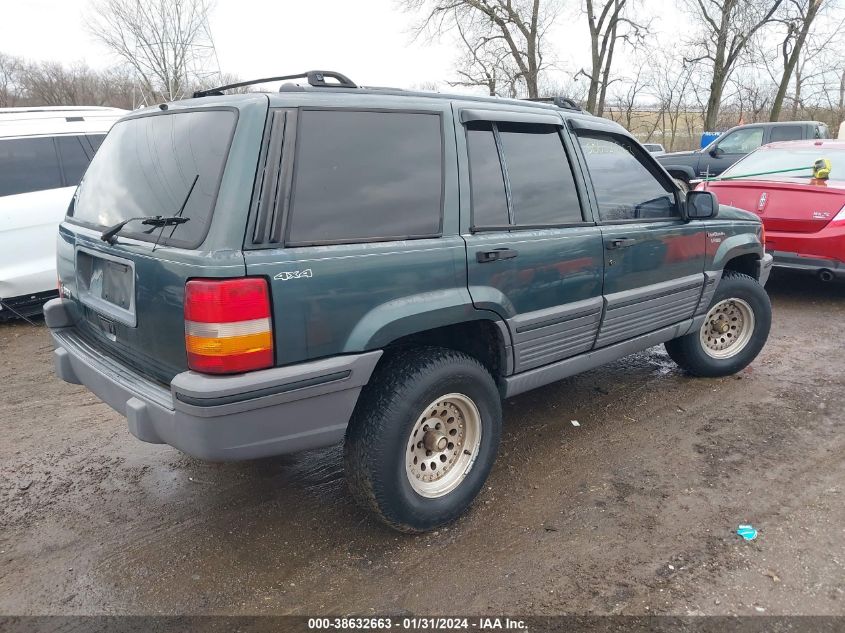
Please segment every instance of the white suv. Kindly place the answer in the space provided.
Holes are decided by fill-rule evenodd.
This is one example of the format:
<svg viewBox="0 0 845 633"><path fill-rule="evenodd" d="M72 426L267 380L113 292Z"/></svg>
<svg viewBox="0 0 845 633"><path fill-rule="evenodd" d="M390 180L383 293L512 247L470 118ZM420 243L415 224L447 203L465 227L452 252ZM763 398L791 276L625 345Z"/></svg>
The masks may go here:
<svg viewBox="0 0 845 633"><path fill-rule="evenodd" d="M26 316L40 312L42 303L56 294L56 235L58 226L64 217L76 187L98 147L113 124L128 111L114 108L62 106L58 107L38 107L0 108L0 320L22 315Z"/></svg>

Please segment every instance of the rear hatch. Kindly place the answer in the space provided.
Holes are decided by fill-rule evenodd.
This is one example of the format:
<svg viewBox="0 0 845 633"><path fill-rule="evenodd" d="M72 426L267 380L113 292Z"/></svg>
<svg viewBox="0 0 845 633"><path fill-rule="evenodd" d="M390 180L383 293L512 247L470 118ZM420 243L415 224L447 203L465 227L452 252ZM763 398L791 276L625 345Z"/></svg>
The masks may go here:
<svg viewBox="0 0 845 633"><path fill-rule="evenodd" d="M175 374L187 369L184 312L185 283L191 278L226 278L246 275L242 247L268 103L265 95L234 98L205 98L139 112L118 122L108 135L86 173L58 234L58 273L62 294L71 301L78 335L93 346L154 380L168 384ZM100 239L104 230L126 219L178 215L188 220L181 224L165 227L144 225L141 220L130 220L111 244Z"/></svg>
<svg viewBox="0 0 845 633"><path fill-rule="evenodd" d="M767 231L775 231L805 233L817 232L829 223L845 205L845 190L834 184L809 184L808 178L777 181L747 180L724 181L711 183L707 186L717 197L720 203L750 211L760 216Z"/></svg>

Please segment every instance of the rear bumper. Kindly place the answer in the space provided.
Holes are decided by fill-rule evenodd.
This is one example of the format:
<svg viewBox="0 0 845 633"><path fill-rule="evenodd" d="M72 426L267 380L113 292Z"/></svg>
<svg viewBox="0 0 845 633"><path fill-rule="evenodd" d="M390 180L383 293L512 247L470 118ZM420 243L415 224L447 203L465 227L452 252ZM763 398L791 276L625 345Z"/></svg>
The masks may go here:
<svg viewBox="0 0 845 633"><path fill-rule="evenodd" d="M781 251L772 251L774 258L774 263L775 267L799 270L816 273L823 271L830 271L834 277L845 279L845 262L835 259L831 259L814 256L804 256L797 253Z"/></svg>
<svg viewBox="0 0 845 633"><path fill-rule="evenodd" d="M115 410L127 418L129 431L144 442L168 444L190 455L204 459L225 461L258 458L331 445L341 440L361 389L368 381L382 352L376 351L360 354L334 357L312 362L230 376L208 376L189 371L176 375L169 388L146 378L89 345L69 323L60 298L46 305L45 316L55 344L54 361L56 374L66 382L84 385Z"/></svg>

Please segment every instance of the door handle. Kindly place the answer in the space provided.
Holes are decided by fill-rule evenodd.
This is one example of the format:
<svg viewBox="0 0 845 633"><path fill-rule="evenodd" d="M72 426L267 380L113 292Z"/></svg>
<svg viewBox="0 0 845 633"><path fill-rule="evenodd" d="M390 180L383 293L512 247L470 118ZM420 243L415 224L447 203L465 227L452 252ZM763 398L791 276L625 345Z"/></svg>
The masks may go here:
<svg viewBox="0 0 845 633"><path fill-rule="evenodd" d="M476 258L478 263L486 263L501 260L512 259L518 256L518 251L513 249L505 248L501 248L490 251L480 251L476 252Z"/></svg>
<svg viewBox="0 0 845 633"><path fill-rule="evenodd" d="M609 250L624 248L631 246L637 242L637 240L633 238L615 238L617 239L612 239L607 242L606 247Z"/></svg>

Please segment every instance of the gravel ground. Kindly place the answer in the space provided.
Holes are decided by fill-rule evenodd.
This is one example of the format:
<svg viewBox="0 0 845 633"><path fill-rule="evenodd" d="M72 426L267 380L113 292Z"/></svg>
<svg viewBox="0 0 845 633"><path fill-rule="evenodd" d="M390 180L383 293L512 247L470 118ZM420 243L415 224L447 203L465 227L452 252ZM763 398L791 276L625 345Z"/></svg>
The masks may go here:
<svg viewBox="0 0 845 633"><path fill-rule="evenodd" d="M0 614L281 614L354 613L497 614L845 614L845 344L845 284L823 285L812 278L775 273L768 288L775 308L771 340L753 365L735 377L707 380L685 376L659 347L505 402L504 442L487 487L466 517L438 532L416 537L392 533L355 506L346 494L339 448L246 463L214 464L191 459L171 448L144 444L129 435L123 419L81 387L61 383L51 372L51 343L45 327L18 323L0 325L0 429ZM759 529L758 539L747 543L734 534L738 525L749 522Z"/></svg>

